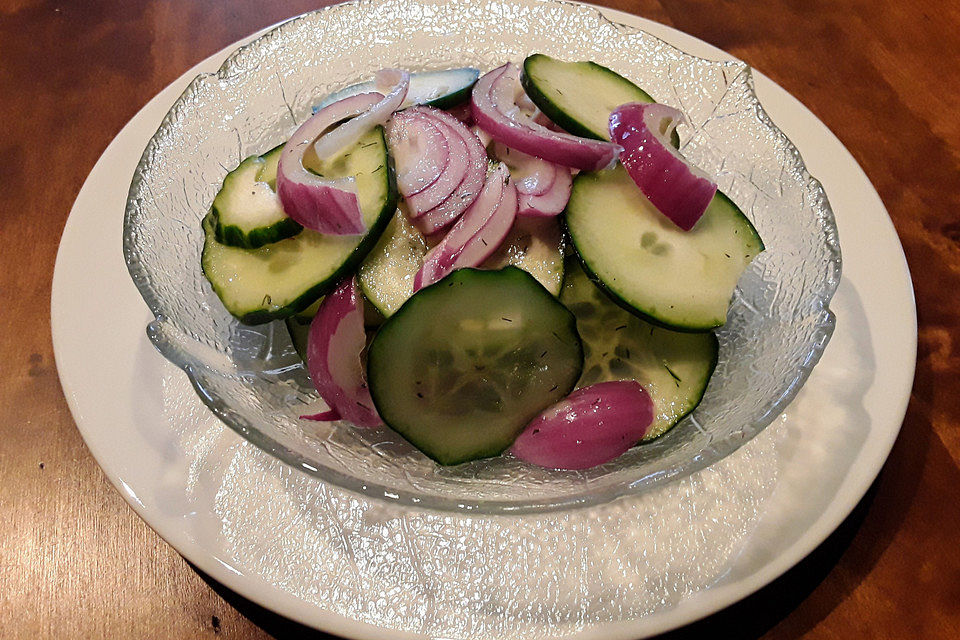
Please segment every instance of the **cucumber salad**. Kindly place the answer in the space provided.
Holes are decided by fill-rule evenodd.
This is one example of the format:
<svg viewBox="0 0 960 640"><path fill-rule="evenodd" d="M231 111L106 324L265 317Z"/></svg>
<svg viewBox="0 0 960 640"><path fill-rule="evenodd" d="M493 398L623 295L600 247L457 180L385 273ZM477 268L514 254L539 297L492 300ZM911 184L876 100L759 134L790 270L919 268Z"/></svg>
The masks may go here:
<svg viewBox="0 0 960 640"><path fill-rule="evenodd" d="M738 277L765 246L749 220L711 178L682 158L675 129L684 116L612 70L591 62L568 62L537 54L483 73L471 68L415 73L393 69L325 97L285 144L243 161L226 176L203 222L202 270L225 308L243 324L283 320L327 410L302 418L321 421L343 420L359 428L389 427L439 464L452 465L503 454L551 469L583 469L609 462L631 448L667 432L699 404L717 362L718 342L712 330L724 323Z"/></svg>

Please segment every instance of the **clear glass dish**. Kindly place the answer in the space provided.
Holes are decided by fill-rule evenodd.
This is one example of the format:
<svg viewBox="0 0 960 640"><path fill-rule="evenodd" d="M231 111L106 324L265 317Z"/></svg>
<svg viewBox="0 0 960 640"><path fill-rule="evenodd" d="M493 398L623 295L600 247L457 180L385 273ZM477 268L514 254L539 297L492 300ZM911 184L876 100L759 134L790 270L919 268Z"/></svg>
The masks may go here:
<svg viewBox="0 0 960 640"><path fill-rule="evenodd" d="M840 279L841 259L834 216L819 182L809 175L796 148L768 118L754 93L750 69L742 62L705 60L685 53L645 32L606 20L595 8L553 0L471 1L388 0L337 5L289 21L232 54L217 73L198 76L175 103L144 152L131 184L124 222L124 255L132 278L155 317L147 332L159 351L185 371L204 403L224 422L254 444L300 470L364 495L430 508L496 514L551 510L604 502L685 476L730 454L770 424L796 394L821 356L836 323L828 305ZM238 324L222 307L200 270L201 220L227 171L245 157L268 150L285 139L326 94L390 66L424 70L470 65L485 70L537 51L568 60L592 60L623 73L658 100L683 110L690 124L680 129L684 154L719 180L720 188L748 214L767 246L740 280L726 325L719 331L720 360L699 408L667 434L605 465L583 472L548 471L504 456L448 468L437 466L388 429L358 430L346 424L301 422L297 416L316 410L319 402L281 323L250 327Z"/></svg>

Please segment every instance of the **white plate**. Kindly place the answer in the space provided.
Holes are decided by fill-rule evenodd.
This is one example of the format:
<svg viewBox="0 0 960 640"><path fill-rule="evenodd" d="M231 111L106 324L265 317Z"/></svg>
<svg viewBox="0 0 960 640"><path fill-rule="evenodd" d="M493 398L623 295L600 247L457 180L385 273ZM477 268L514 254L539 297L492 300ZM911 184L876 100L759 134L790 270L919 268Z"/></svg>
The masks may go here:
<svg viewBox="0 0 960 640"><path fill-rule="evenodd" d="M549 637L574 634L584 637L634 638L678 627L737 601L773 580L815 548L848 514L876 476L898 433L912 386L916 348L916 313L903 251L881 201L854 160L822 123L791 96L759 73L755 88L772 119L797 144L811 173L821 179L837 217L844 258L843 280L831 306L838 318L836 333L809 381L783 417L738 452L701 473L658 491L603 507L557 515L485 518L404 510L349 494L289 469L259 451L210 416L179 371L151 347L144 330L151 316L128 276L121 252L121 226L129 176L164 114L188 82L200 71L213 71L235 46L231 46L186 73L143 108L110 144L84 184L65 227L54 273L52 308L54 350L65 394L80 431L100 465L138 514L196 566L241 595L297 621L348 637ZM693 37L627 14L604 9L609 18L648 30L692 54L716 58L730 57ZM525 566L525 548L540 551L556 546L557 566ZM477 551L497 550L489 565Z"/></svg>

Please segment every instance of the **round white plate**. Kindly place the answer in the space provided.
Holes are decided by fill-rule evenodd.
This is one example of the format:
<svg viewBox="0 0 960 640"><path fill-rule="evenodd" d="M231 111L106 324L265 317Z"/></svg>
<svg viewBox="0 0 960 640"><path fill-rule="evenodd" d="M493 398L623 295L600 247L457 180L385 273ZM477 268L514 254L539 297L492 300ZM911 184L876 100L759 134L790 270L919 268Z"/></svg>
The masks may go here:
<svg viewBox="0 0 960 640"><path fill-rule="evenodd" d="M916 316L910 279L901 246L880 199L850 154L818 119L777 85L756 72L756 91L771 117L799 148L811 173L822 181L836 215L843 252L843 279L831 306L838 318L836 333L809 381L782 417L742 449L705 471L657 491L597 508L561 514L487 518L413 511L351 495L281 465L217 422L204 408L181 372L153 349L144 331L152 317L127 274L121 251L122 216L130 177L147 142L175 98L198 72L215 70L236 44L197 65L149 102L107 147L78 196L63 233L53 280L52 317L54 350L66 398L86 443L109 478L140 516L194 565L239 594L299 622L348 637L642 637L680 626L731 604L769 583L809 553L849 514L878 473L895 440L906 409L915 366ZM613 10L602 10L610 19L647 30L690 53L718 59L730 57L705 43L664 26ZM553 549L558 564L530 570L527 552Z"/></svg>

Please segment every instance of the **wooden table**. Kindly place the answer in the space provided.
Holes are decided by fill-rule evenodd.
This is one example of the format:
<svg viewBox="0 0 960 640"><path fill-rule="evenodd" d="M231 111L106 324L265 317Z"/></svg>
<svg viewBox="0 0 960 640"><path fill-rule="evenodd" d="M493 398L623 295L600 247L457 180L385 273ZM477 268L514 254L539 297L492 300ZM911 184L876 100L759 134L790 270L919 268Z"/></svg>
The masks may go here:
<svg viewBox="0 0 960 640"><path fill-rule="evenodd" d="M60 233L80 185L107 144L144 103L193 64L248 33L318 5L304 0L143 0L67 2L0 0L0 301L0 637L183 638L218 634L239 639L305 633L304 629L243 600L195 571L133 513L106 480L81 440L63 398L54 365L49 324L50 284ZM836 133L864 168L890 211L911 265L919 310L919 359L914 391L901 435L881 476L854 514L826 543L787 575L745 602L670 637L683 638L721 629L746 638L960 638L960 349L960 147L960 63L960 5L945 2L916 5L906 0L616 0L603 3L668 24L705 40L748 62L798 97Z"/></svg>

